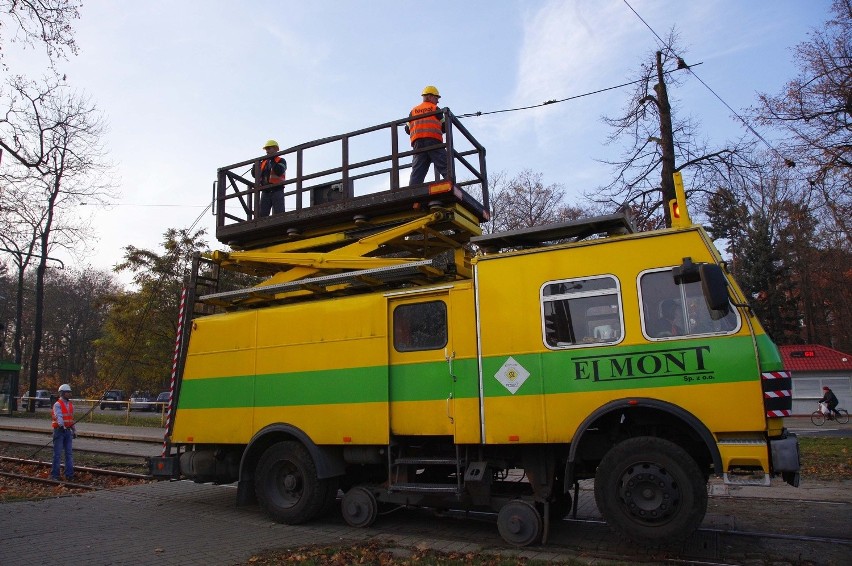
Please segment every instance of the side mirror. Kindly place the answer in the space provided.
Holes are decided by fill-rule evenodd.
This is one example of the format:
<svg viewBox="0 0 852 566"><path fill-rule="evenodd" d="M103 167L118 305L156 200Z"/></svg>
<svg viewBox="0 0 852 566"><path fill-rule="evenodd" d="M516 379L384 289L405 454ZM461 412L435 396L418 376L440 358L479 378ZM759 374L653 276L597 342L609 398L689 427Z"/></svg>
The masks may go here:
<svg viewBox="0 0 852 566"><path fill-rule="evenodd" d="M725 317L730 311L730 303L727 288L728 284L721 267L715 264L700 264L698 271L699 271L703 294L711 316L712 320L719 320Z"/></svg>

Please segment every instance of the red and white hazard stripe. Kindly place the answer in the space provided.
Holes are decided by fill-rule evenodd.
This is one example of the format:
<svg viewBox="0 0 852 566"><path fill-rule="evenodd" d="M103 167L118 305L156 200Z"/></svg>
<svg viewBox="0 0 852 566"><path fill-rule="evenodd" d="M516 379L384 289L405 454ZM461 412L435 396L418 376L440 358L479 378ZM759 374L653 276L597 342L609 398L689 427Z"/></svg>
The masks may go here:
<svg viewBox="0 0 852 566"><path fill-rule="evenodd" d="M792 398L792 391L789 389L771 389L772 381L784 379L789 383L790 373L787 371L777 371L775 372L762 372L761 376L763 381L766 382L764 387L770 389L764 391L764 399ZM772 417L786 417L792 415L792 409L768 409L765 416Z"/></svg>
<svg viewBox="0 0 852 566"><path fill-rule="evenodd" d="M184 314L187 292L187 287L182 288L181 296L174 353L173 358L173 364L171 374L169 392L169 400L166 413L166 430L164 437L162 456L165 457L167 450L167 439L170 428L173 402L175 394L176 377L179 359L181 341L182 341Z"/></svg>

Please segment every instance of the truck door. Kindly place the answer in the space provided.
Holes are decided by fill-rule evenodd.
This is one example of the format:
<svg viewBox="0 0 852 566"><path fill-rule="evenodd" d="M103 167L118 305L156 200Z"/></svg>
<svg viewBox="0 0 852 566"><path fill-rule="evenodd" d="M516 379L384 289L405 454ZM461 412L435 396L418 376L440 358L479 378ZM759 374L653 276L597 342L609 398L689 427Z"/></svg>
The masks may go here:
<svg viewBox="0 0 852 566"><path fill-rule="evenodd" d="M390 426L392 435L452 435L454 431L453 413L454 409L452 367L448 359L452 357L453 343L449 322L451 318L448 290L444 289L389 297L389 370Z"/></svg>

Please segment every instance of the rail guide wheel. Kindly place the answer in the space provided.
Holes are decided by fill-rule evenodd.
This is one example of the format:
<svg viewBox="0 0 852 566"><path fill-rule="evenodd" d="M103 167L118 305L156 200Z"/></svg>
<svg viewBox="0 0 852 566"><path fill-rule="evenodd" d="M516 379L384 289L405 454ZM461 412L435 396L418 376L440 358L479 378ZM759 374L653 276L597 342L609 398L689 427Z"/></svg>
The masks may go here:
<svg viewBox="0 0 852 566"><path fill-rule="evenodd" d="M532 503L521 500L512 500L500 509L497 520L498 530L501 536L507 543L520 547L529 545L539 540L543 532L543 525L542 516Z"/></svg>
<svg viewBox="0 0 852 566"><path fill-rule="evenodd" d="M356 487L351 489L343 496L341 504L341 509L343 517L347 524L354 527L367 527L373 524L377 517L378 513L378 503L375 497L371 491L364 487Z"/></svg>

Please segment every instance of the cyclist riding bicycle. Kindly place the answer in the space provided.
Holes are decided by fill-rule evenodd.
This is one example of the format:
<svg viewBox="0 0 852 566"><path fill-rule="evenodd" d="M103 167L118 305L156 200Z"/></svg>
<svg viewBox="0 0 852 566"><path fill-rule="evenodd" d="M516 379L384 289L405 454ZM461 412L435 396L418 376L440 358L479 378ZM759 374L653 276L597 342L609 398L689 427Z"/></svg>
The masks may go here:
<svg viewBox="0 0 852 566"><path fill-rule="evenodd" d="M839 414L836 409L839 403L838 399L831 389L825 385L822 389L824 393L822 397L819 402L821 403L825 403L829 411L829 418L836 418Z"/></svg>

